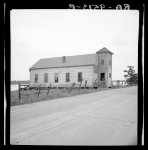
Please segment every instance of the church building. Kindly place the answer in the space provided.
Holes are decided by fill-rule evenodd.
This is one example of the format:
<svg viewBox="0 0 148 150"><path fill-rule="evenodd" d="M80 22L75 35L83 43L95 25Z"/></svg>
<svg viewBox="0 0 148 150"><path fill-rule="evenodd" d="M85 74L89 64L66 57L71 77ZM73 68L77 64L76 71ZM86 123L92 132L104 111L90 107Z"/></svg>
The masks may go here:
<svg viewBox="0 0 148 150"><path fill-rule="evenodd" d="M33 66L29 68L30 74L30 85L33 86L38 86L39 84L47 86L49 86L51 83L53 87L65 87L70 86L75 82L76 87L77 86L82 82L82 88L85 84L85 81L87 81L87 87L92 87L96 81L105 81L107 87L111 87L112 79L112 57L113 53L106 48L104 47L95 53L89 54L80 55L72 56L66 56L50 58L44 58L37 61Z"/></svg>

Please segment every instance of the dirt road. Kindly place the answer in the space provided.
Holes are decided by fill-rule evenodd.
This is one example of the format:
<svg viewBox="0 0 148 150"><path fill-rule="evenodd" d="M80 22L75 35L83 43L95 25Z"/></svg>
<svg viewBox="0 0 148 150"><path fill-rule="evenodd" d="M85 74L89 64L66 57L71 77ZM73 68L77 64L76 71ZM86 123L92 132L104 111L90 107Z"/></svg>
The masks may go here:
<svg viewBox="0 0 148 150"><path fill-rule="evenodd" d="M130 88L125 88L110 90L70 97L45 101L29 104L19 106L15 106L11 107L10 142L11 144L36 145L136 145L137 141L137 87L128 87Z"/></svg>

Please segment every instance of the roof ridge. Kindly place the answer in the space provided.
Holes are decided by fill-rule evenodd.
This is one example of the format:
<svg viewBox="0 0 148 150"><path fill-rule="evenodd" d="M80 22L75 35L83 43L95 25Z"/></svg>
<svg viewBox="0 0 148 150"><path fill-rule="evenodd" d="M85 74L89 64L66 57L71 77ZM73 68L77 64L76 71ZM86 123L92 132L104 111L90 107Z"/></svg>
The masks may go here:
<svg viewBox="0 0 148 150"><path fill-rule="evenodd" d="M105 47L102 48L95 53L98 53L107 52L111 54L114 54L112 52Z"/></svg>
<svg viewBox="0 0 148 150"><path fill-rule="evenodd" d="M53 67L57 67L61 66L59 67L72 66L77 66L88 65L96 63L94 62L97 54L96 53L92 53L90 54L75 55L71 56L66 56L67 58L66 57L66 62L64 63L62 63L62 57L55 57L47 58L43 58L38 61L32 66L31 65L30 69L33 68L40 68Z"/></svg>
<svg viewBox="0 0 148 150"><path fill-rule="evenodd" d="M89 53L91 54L86 54L74 55L65 56L65 55L57 57L50 57L38 59L41 60L46 59L59 58L64 57L62 56L69 57L79 56L90 55L94 55L96 53Z"/></svg>

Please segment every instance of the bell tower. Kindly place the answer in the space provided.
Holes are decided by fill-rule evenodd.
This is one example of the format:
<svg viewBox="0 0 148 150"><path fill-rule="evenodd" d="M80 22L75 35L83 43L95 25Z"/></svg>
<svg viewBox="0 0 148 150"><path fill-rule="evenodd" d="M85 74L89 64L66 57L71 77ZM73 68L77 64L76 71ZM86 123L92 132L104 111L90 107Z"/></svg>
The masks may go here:
<svg viewBox="0 0 148 150"><path fill-rule="evenodd" d="M98 71L97 70L98 78L97 76L98 80L99 81L106 81L107 87L111 87L112 85L112 57L113 53L106 48L105 47L96 52L97 53L97 57Z"/></svg>

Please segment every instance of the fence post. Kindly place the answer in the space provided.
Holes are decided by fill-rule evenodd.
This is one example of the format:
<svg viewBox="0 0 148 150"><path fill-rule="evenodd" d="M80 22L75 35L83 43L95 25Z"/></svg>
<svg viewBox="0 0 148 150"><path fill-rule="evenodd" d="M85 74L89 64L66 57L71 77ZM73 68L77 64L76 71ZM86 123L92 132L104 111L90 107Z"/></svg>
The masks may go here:
<svg viewBox="0 0 148 150"><path fill-rule="evenodd" d="M94 88L97 80L98 79L96 79L93 86Z"/></svg>
<svg viewBox="0 0 148 150"><path fill-rule="evenodd" d="M101 88L102 81L98 81L97 84L97 88ZM95 84L96 84L96 83L95 82ZM94 86L95 86L95 85L94 84Z"/></svg>
<svg viewBox="0 0 148 150"><path fill-rule="evenodd" d="M103 81L98 81L97 84L97 88L101 88L101 82ZM96 83L95 82L95 84L96 84ZM94 86L95 86L95 85L94 84Z"/></svg>
<svg viewBox="0 0 148 150"><path fill-rule="evenodd" d="M114 82L112 80L112 87L114 87Z"/></svg>
<svg viewBox="0 0 148 150"><path fill-rule="evenodd" d="M79 91L81 88L81 86L83 79L82 79L79 86Z"/></svg>
<svg viewBox="0 0 148 150"><path fill-rule="evenodd" d="M75 84L75 81L70 88L68 92L69 94L71 92Z"/></svg>
<svg viewBox="0 0 148 150"><path fill-rule="evenodd" d="M105 88L106 84L104 83L107 81L102 81L101 86L103 88Z"/></svg>
<svg viewBox="0 0 148 150"><path fill-rule="evenodd" d="M18 95L20 101L21 98L21 86L19 82L18 87Z"/></svg>
<svg viewBox="0 0 148 150"><path fill-rule="evenodd" d="M85 87L83 88L86 88L87 84L87 80L85 80Z"/></svg>
<svg viewBox="0 0 148 150"><path fill-rule="evenodd" d="M51 87L51 83L50 86L49 85L47 95L49 94L49 90Z"/></svg>
<svg viewBox="0 0 148 150"><path fill-rule="evenodd" d="M38 98L40 93L40 88L41 84L39 86Z"/></svg>

